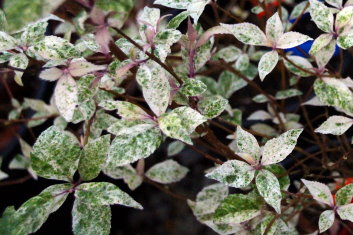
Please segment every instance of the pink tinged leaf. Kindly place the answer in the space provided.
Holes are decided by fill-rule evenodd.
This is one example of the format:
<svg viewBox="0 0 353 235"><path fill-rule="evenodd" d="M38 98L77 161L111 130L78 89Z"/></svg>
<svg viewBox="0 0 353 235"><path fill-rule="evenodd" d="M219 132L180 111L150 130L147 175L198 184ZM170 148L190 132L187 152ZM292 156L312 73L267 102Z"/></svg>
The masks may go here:
<svg viewBox="0 0 353 235"><path fill-rule="evenodd" d="M59 79L64 74L63 71L55 67L52 68L48 69L47 69L41 72L39 76L41 79L49 81L55 81Z"/></svg>
<svg viewBox="0 0 353 235"><path fill-rule="evenodd" d="M105 22L105 15L103 11L96 7L93 7L93 8L90 13L90 18L93 22L94 24L99 25L103 25Z"/></svg>
<svg viewBox="0 0 353 235"><path fill-rule="evenodd" d="M191 22L190 17L188 19L188 28L187 32L189 41L190 43L190 48L188 49L192 49L191 46L194 45L197 39L197 32Z"/></svg>
<svg viewBox="0 0 353 235"><path fill-rule="evenodd" d="M222 26L216 26L212 28L211 28L204 33L199 39L196 45L196 49L197 48L203 45L208 42L209 39L213 36L217 34L232 34L229 30Z"/></svg>
<svg viewBox="0 0 353 235"><path fill-rule="evenodd" d="M147 27L145 31L145 34L147 42L151 45L153 45L153 41L156 34L156 32L154 28L152 26L148 25L147 26Z"/></svg>
<svg viewBox="0 0 353 235"><path fill-rule="evenodd" d="M132 61L134 62L132 62L121 67L117 69L116 70L116 76L119 77L123 76L124 75L131 69L137 65L138 65L138 62Z"/></svg>
<svg viewBox="0 0 353 235"><path fill-rule="evenodd" d="M296 32L287 32L280 37L276 43L276 48L283 49L292 48L300 45L310 40L314 40L312 38L306 35Z"/></svg>
<svg viewBox="0 0 353 235"><path fill-rule="evenodd" d="M68 69L71 76L76 77L80 77L93 72L106 69L106 66L104 65L96 65L86 61L87 60L82 59L78 59L78 60L71 62Z"/></svg>
<svg viewBox="0 0 353 235"><path fill-rule="evenodd" d="M56 106L60 113L63 118L68 122L72 120L76 106L78 102L78 90L77 85L75 81L71 76L67 75L59 79L54 92L54 98Z"/></svg>
<svg viewBox="0 0 353 235"><path fill-rule="evenodd" d="M109 28L105 26L103 27L99 27L97 31L96 32L95 37L96 41L100 46L100 47L99 51L104 54L108 54L110 52L109 45L109 44L112 39L111 35L108 29Z"/></svg>

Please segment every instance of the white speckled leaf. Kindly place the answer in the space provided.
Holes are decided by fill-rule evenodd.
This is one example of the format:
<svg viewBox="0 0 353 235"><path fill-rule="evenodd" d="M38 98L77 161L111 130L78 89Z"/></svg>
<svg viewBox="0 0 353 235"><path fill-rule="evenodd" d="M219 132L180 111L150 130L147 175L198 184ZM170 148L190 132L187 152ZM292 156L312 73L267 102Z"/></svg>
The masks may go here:
<svg viewBox="0 0 353 235"><path fill-rule="evenodd" d="M343 49L347 49L353 46L353 32L351 31L348 32L339 36L337 40L337 45Z"/></svg>
<svg viewBox="0 0 353 235"><path fill-rule="evenodd" d="M312 20L314 21L318 28L327 33L328 33L332 32L333 28L334 17L333 14L330 9L321 2L317 0L310 0L310 9L309 9Z"/></svg>
<svg viewBox="0 0 353 235"><path fill-rule="evenodd" d="M326 105L336 107L349 114L353 113L353 95L348 87L341 79L331 78L323 78L321 79L317 79L314 83L314 90L320 102Z"/></svg>
<svg viewBox="0 0 353 235"><path fill-rule="evenodd" d="M336 28L339 29L343 28L345 26L349 23L352 18L353 14L353 6L347 6L340 10L336 16L335 25Z"/></svg>
<svg viewBox="0 0 353 235"><path fill-rule="evenodd" d="M203 116L209 119L215 118L216 117L220 115L226 108L228 104L228 100L219 95L214 95L216 96L212 96L206 97L200 100L197 105L198 109Z"/></svg>
<svg viewBox="0 0 353 235"><path fill-rule="evenodd" d="M336 42L337 42L335 39L331 40L332 41L320 50L314 55L315 61L316 61L319 68L325 68L326 65L330 60L333 56L335 52L336 48ZM338 44L339 46L339 41Z"/></svg>
<svg viewBox="0 0 353 235"><path fill-rule="evenodd" d="M17 40L8 34L4 32L0 31L0 50L1 52L12 49L16 48L18 43Z"/></svg>
<svg viewBox="0 0 353 235"><path fill-rule="evenodd" d="M109 206L105 205L94 205L88 204L81 200L76 199L73 206L72 213L72 228L74 235L109 235L111 226L111 210Z"/></svg>
<svg viewBox="0 0 353 235"><path fill-rule="evenodd" d="M220 223L241 223L245 221L249 220L259 215L260 215L261 200L257 197L249 195L237 194L232 194L223 200L218 208L217 208L213 217L215 222Z"/></svg>
<svg viewBox="0 0 353 235"><path fill-rule="evenodd" d="M173 160L167 160L165 161L157 164L153 166L147 171L145 175L150 179L154 181L159 183L166 184L174 183L179 181L185 177L189 170L185 167L181 165L177 162Z"/></svg>
<svg viewBox="0 0 353 235"><path fill-rule="evenodd" d="M342 4L343 0L325 0L326 3L330 4L330 5L335 7L337 8L341 8L342 6Z"/></svg>
<svg viewBox="0 0 353 235"><path fill-rule="evenodd" d="M40 41L44 38L48 23L47 21L38 21L25 27L25 28L21 36L21 42L22 46L29 46L34 45Z"/></svg>
<svg viewBox="0 0 353 235"><path fill-rule="evenodd" d="M132 103L125 101L121 101L105 100L101 102L98 105L109 111L118 109L118 113L123 119L130 120L136 120L145 119L149 117L149 115L142 109L138 106Z"/></svg>
<svg viewBox="0 0 353 235"><path fill-rule="evenodd" d="M42 71L39 75L40 78L47 81L55 81L59 79L59 78L63 76L63 72L62 70L55 67L47 69L46 69Z"/></svg>
<svg viewBox="0 0 353 235"><path fill-rule="evenodd" d="M322 212L319 218L319 227L320 233L322 233L327 230L333 225L335 218L335 214L333 210L327 210L323 212Z"/></svg>
<svg viewBox="0 0 353 235"><path fill-rule="evenodd" d="M292 63L286 60L283 60L284 63L287 69L294 74L302 77L306 77L311 76L311 74L299 69L299 68L295 67L297 66L306 70L312 71L311 70L313 67L311 63L305 58L300 56L287 56L287 57ZM294 64L296 65L293 65Z"/></svg>
<svg viewBox="0 0 353 235"><path fill-rule="evenodd" d="M335 115L330 117L316 129L315 128L315 132L326 134L341 135L347 131L353 124L353 119L342 116L337 116Z"/></svg>
<svg viewBox="0 0 353 235"><path fill-rule="evenodd" d="M172 142L168 145L168 147L167 152L168 156L173 156L178 154L185 148L185 144L183 142L179 141L174 141Z"/></svg>
<svg viewBox="0 0 353 235"><path fill-rule="evenodd" d="M105 163L107 152L109 148L110 144L110 135L104 135L96 139L89 141L87 145L85 145L79 164L78 168L81 178L86 181L92 180L98 176L104 163Z"/></svg>
<svg viewBox="0 0 353 235"><path fill-rule="evenodd" d="M260 159L261 154L260 149L260 147L256 139L253 135L248 132L244 131L240 126L238 126L236 132L236 138L235 142L236 150L239 153L244 153L249 154L251 158L250 159L252 160L248 160L249 164L256 164Z"/></svg>
<svg viewBox="0 0 353 235"><path fill-rule="evenodd" d="M38 138L33 147L33 151L31 153L31 164L33 169L37 175L45 178L52 179L71 181L74 174L78 166L80 154L80 148L76 140L65 132L58 128L53 126L45 130Z"/></svg>
<svg viewBox="0 0 353 235"><path fill-rule="evenodd" d="M224 184L232 187L241 188L245 187L250 184L250 183L254 177L255 171L251 166L244 162L236 160L229 160L220 166L219 166L215 169L207 174L206 173L206 177L216 180Z"/></svg>
<svg viewBox="0 0 353 235"><path fill-rule="evenodd" d="M27 68L29 61L29 60L25 54L21 53L17 54L16 54L10 58L9 63L10 66L16 68L21 69L23 70ZM22 79L23 72L21 71L14 71L15 73L15 78L14 78L17 84L23 86Z"/></svg>
<svg viewBox="0 0 353 235"><path fill-rule="evenodd" d="M164 62L168 54L170 54L171 50L170 48L174 43L178 42L182 35L180 31L173 29L167 29L157 33L153 40L154 40L155 47L155 51L154 52L157 57L163 62Z"/></svg>
<svg viewBox="0 0 353 235"><path fill-rule="evenodd" d="M161 142L162 138L159 128L152 128L141 134L134 136L129 136L125 135L116 137L111 144L108 154L106 166L111 167L123 166L136 161L140 159L149 157L159 146Z"/></svg>
<svg viewBox="0 0 353 235"><path fill-rule="evenodd" d="M133 199L126 193L119 189L120 188L111 183L105 182L94 182L90 183L84 183L78 186L78 188L75 192L75 197L80 200L84 201L84 203L94 205L112 205L117 204L135 208L138 209L142 209L142 206Z"/></svg>
<svg viewBox="0 0 353 235"><path fill-rule="evenodd" d="M141 121L135 120L123 120L121 119L116 122L107 129L107 131L115 135L116 136L128 135L132 137L140 134L145 132L150 129L156 126L156 124L154 123L146 123Z"/></svg>
<svg viewBox="0 0 353 235"><path fill-rule="evenodd" d="M309 53L312 55L314 55L323 48L327 46L331 41L333 37L331 34L322 34L314 40L313 44L310 49Z"/></svg>
<svg viewBox="0 0 353 235"><path fill-rule="evenodd" d="M338 207L337 212L341 219L344 220L350 220L348 221L353 222L353 203L352 203Z"/></svg>
<svg viewBox="0 0 353 235"><path fill-rule="evenodd" d="M58 110L63 117L68 122L72 121L74 113L76 106L78 103L78 88L75 80L70 76L62 76L58 81L55 88L54 95L55 103Z"/></svg>
<svg viewBox="0 0 353 235"><path fill-rule="evenodd" d="M300 90L292 88L293 89L282 90L277 92L275 96L275 97L277 100L281 100L293 97L302 95L302 92Z"/></svg>
<svg viewBox="0 0 353 235"><path fill-rule="evenodd" d="M296 32L289 32L285 33L280 37L276 43L276 48L283 49L292 48L300 45L306 42L306 41L313 40L312 38L306 35Z"/></svg>
<svg viewBox="0 0 353 235"><path fill-rule="evenodd" d="M336 203L337 206L340 206L348 204L352 201L353 195L353 184L351 183L347 185L346 185L338 190L335 195Z"/></svg>
<svg viewBox="0 0 353 235"><path fill-rule="evenodd" d="M268 165L273 164L280 162L286 158L293 150L297 142L298 137L302 133L303 129L292 129L280 135L279 137L271 139L272 140L267 141L264 147L262 157L261 163L264 165Z"/></svg>
<svg viewBox="0 0 353 235"><path fill-rule="evenodd" d="M267 120L272 118L271 114L268 113L268 112L261 110L259 110L254 112L246 119L249 120L263 120L261 121Z"/></svg>
<svg viewBox="0 0 353 235"><path fill-rule="evenodd" d="M222 59L227 62L229 63L230 62L237 60L240 55L241 55L242 51L238 48L234 46L229 46L221 49L215 54L213 58L216 59Z"/></svg>
<svg viewBox="0 0 353 235"><path fill-rule="evenodd" d="M155 63L151 63L153 64L147 64L140 66L140 67L136 75L136 79L142 88L143 95L147 103L153 112L158 116L159 116L165 112L168 106L170 97L170 93L171 89L167 76L166 71L162 67Z"/></svg>
<svg viewBox="0 0 353 235"><path fill-rule="evenodd" d="M266 76L274 69L277 64L279 58L278 53L274 50L269 52L268 52L262 56L259 62L258 67L260 79L263 81Z"/></svg>
<svg viewBox="0 0 353 235"><path fill-rule="evenodd" d="M308 189L313 198L319 202L321 202L330 206L333 206L333 198L329 188L325 185L319 182L314 181L310 181L303 179L302 180L302 181Z"/></svg>
<svg viewBox="0 0 353 235"><path fill-rule="evenodd" d="M161 116L158 120L159 126L163 133L168 136L182 141L192 145L192 142L190 138L190 134L201 124L206 121L206 118L196 111L188 107L179 107Z"/></svg>
<svg viewBox="0 0 353 235"><path fill-rule="evenodd" d="M73 58L80 56L80 54L75 47L75 46L66 40L62 38L54 36L46 36L43 40L34 45L33 48L34 52L40 56L45 59L52 60L68 59Z"/></svg>
<svg viewBox="0 0 353 235"><path fill-rule="evenodd" d="M80 77L93 72L106 69L106 66L104 65L96 65L89 62L82 58L78 59L76 59L72 60L69 66L69 73L74 77Z"/></svg>
<svg viewBox="0 0 353 235"><path fill-rule="evenodd" d="M269 18L266 23L266 35L269 40L271 40L271 42L275 42L283 35L284 29L280 18L278 13L277 12Z"/></svg>
<svg viewBox="0 0 353 235"><path fill-rule="evenodd" d="M279 183L278 180L274 174L267 170L260 170L256 177L256 186L260 194L268 204L274 208L279 215L281 212L281 202L282 196Z"/></svg>
<svg viewBox="0 0 353 235"><path fill-rule="evenodd" d="M222 28L223 27L236 37L238 40L245 44L251 45L264 46L269 45L268 40L265 35L258 26L255 25L250 23L241 23L237 24L232 24L234 25L228 24L221 24Z"/></svg>

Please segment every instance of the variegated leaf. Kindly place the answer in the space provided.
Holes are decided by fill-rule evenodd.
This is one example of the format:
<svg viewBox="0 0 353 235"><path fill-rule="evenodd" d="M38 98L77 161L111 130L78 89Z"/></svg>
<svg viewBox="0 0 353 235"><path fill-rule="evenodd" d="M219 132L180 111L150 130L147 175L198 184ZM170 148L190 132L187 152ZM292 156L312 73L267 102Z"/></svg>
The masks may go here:
<svg viewBox="0 0 353 235"><path fill-rule="evenodd" d="M282 213L281 212L281 202L282 196L281 192L280 185L275 175L269 171L265 170L260 170L256 177L256 186L259 192L259 193L269 205L273 207L278 214Z"/></svg>
<svg viewBox="0 0 353 235"><path fill-rule="evenodd" d="M153 166L147 171L145 175L150 179L154 181L159 183L166 184L174 183L179 181L185 177L189 170L185 167L181 165L177 162L173 160L167 160Z"/></svg>
<svg viewBox="0 0 353 235"><path fill-rule="evenodd" d="M266 76L274 69L277 64L279 57L277 51L273 50L273 51L268 52L262 56L259 62L258 67L260 79L263 81Z"/></svg>
<svg viewBox="0 0 353 235"><path fill-rule="evenodd" d="M347 131L353 124L353 119L342 116L337 116L335 115L330 117L315 130L315 132L326 134L341 135Z"/></svg>
<svg viewBox="0 0 353 235"><path fill-rule="evenodd" d="M313 198L319 202L326 204L330 206L334 206L332 205L334 204L332 195L328 187L325 185L319 182L314 181L310 181L303 179L302 180L302 181L308 189Z"/></svg>
<svg viewBox="0 0 353 235"><path fill-rule="evenodd" d="M322 212L319 219L319 227L320 233L322 233L327 230L333 225L335 218L335 214L333 210L327 210L323 212Z"/></svg>

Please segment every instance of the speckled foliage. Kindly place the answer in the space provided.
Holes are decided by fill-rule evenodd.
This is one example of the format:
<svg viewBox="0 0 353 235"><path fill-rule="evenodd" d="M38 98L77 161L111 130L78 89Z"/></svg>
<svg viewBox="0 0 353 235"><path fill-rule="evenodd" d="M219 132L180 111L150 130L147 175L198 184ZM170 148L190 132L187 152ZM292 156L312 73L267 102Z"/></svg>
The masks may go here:
<svg viewBox="0 0 353 235"><path fill-rule="evenodd" d="M143 195L143 199L150 198L147 184L187 204L197 220L218 234L272 234L315 234L314 226L308 226L315 217L318 231L336 234L349 225L347 221L353 222L353 187L351 175L352 153L350 140L353 122L353 80L348 76L351 62L347 59L353 45L353 0L313 0L297 2L292 0L230 1L204 0L153 0L146 6L145 1L129 0L5 0L0 11L0 75L10 99L0 112L9 111L0 121L6 129L12 125L21 125L31 128L32 139L16 135L21 151L12 157L0 158L0 179L5 181L14 175L9 170L26 171L27 178L0 183L1 187L32 178L36 180L42 178L59 181L28 200L18 207L8 205L0 217L0 235L24 235L38 232L50 215L58 210L67 199L72 206L72 232L76 235L108 235L118 231L111 231L111 222L119 229L123 226L109 207L117 205L135 209L152 208L146 202L133 199L129 191ZM179 224L180 216L192 223L189 217L172 215L173 223L168 223L168 233L177 233L191 224ZM47 94L53 93L44 100L23 96L31 93L26 90L45 86ZM127 185L125 193L115 184L120 180ZM22 89L20 93L9 84L12 79ZM159 209L164 201L152 196ZM159 231L165 228L159 222L152 227ZM44 85L32 84L39 81L32 76L37 76ZM192 150L201 157L193 158ZM137 231L137 225L129 233ZM174 225L179 230L171 231ZM197 176L201 172L203 181Z"/></svg>

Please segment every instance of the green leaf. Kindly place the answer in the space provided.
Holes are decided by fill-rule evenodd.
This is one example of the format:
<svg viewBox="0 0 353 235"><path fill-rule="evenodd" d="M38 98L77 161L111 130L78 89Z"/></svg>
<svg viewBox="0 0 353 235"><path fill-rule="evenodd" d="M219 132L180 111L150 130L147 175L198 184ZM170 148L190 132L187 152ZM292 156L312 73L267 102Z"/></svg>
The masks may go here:
<svg viewBox="0 0 353 235"><path fill-rule="evenodd" d="M307 77L312 75L298 68L301 68L305 70L309 70L310 71L313 67L312 65L307 59L300 56L287 56L287 57L291 62L284 60L283 61L287 69L294 74L303 77ZM294 64L296 65L293 65Z"/></svg>
<svg viewBox="0 0 353 235"><path fill-rule="evenodd" d="M336 44L337 40L334 39L328 44L315 54L315 57L314 55L317 64L319 68L324 69L327 64L333 56L336 49Z"/></svg>
<svg viewBox="0 0 353 235"><path fill-rule="evenodd" d="M72 219L73 217L72 226L72 230L75 235L109 235L111 226L111 210L109 206L105 205L94 205L86 203L82 200L76 199L73 206L72 213Z"/></svg>
<svg viewBox="0 0 353 235"><path fill-rule="evenodd" d="M335 214L333 210L326 210L320 214L319 223L319 227L320 233L322 233L327 230L333 225L335 218Z"/></svg>
<svg viewBox="0 0 353 235"><path fill-rule="evenodd" d="M24 70L27 68L29 61L29 60L25 54L21 53L17 54L16 54L10 58L9 63L9 65L15 68L21 69ZM23 86L22 79L23 72L21 71L14 71L15 73L15 80L18 85Z"/></svg>
<svg viewBox="0 0 353 235"><path fill-rule="evenodd" d="M281 100L293 97L302 95L302 92L300 90L292 88L293 89L282 90L277 92L275 96L275 97L277 100Z"/></svg>
<svg viewBox="0 0 353 235"><path fill-rule="evenodd" d="M187 96L195 96L203 94L207 89L207 87L202 81L195 79L187 79L183 84L183 86L180 91L182 93Z"/></svg>
<svg viewBox="0 0 353 235"><path fill-rule="evenodd" d="M34 52L40 56L45 59L51 60L70 59L81 56L80 55L80 54L75 47L75 46L66 40L55 36L46 36L43 40L35 44L33 47Z"/></svg>
<svg viewBox="0 0 353 235"><path fill-rule="evenodd" d="M316 38L311 47L309 53L312 55L314 55L323 48L327 46L331 41L333 37L331 34L322 34L317 38Z"/></svg>
<svg viewBox="0 0 353 235"><path fill-rule="evenodd" d="M174 183L179 181L185 177L189 170L185 167L181 165L177 162L173 160L167 160L162 162L155 165L148 170L145 175L150 179L154 181L159 183L166 184Z"/></svg>
<svg viewBox="0 0 353 235"><path fill-rule="evenodd" d="M347 131L353 124L353 119L342 116L339 116L335 115L330 117L316 129L315 128L315 132L326 134L341 135Z"/></svg>
<svg viewBox="0 0 353 235"><path fill-rule="evenodd" d="M353 203L352 203L338 207L337 212L341 219L344 220L350 220L348 221L353 222Z"/></svg>
<svg viewBox="0 0 353 235"><path fill-rule="evenodd" d="M133 199L126 193L119 189L118 187L111 183L105 182L93 182L91 183L84 183L78 186L77 190L75 191L75 195L76 199L84 202L85 204L89 204L97 206L118 204L139 209L142 209L142 206Z"/></svg>
<svg viewBox="0 0 353 235"><path fill-rule="evenodd" d="M198 109L205 118L211 119L216 117L220 115L225 109L228 104L228 100L219 95L214 95L216 96L212 96L206 97L202 99L198 102Z"/></svg>
<svg viewBox="0 0 353 235"><path fill-rule="evenodd" d="M323 3L317 0L310 0L310 14L313 21L314 21L318 28L327 33L328 33L332 32L333 28L333 24L334 18L333 14L330 9L331 8L326 7Z"/></svg>
<svg viewBox="0 0 353 235"><path fill-rule="evenodd" d="M260 170L256 177L256 186L260 194L268 204L274 208L279 215L281 212L281 202L282 196L281 192L280 185L275 175L269 171L265 170Z"/></svg>
<svg viewBox="0 0 353 235"><path fill-rule="evenodd" d="M155 48L154 52L157 57L163 62L164 62L167 56L171 53L171 49L170 48L174 43L178 42L182 35L180 31L173 29L167 29L162 31L161 31L156 34L153 40L155 45Z"/></svg>
<svg viewBox="0 0 353 235"><path fill-rule="evenodd" d="M259 215L260 215L261 200L257 197L253 196L241 194L232 194L223 200L220 205L216 210L214 216L214 221L221 223L241 223L251 219Z"/></svg>
<svg viewBox="0 0 353 235"><path fill-rule="evenodd" d="M167 76L166 71L159 65L155 63L150 64L141 65L136 75L136 79L142 88L143 96L149 106L154 113L159 116L165 112L168 106L170 97L170 93L171 89Z"/></svg>
<svg viewBox="0 0 353 235"><path fill-rule="evenodd" d="M336 205L339 206L345 205L351 203L353 196L353 183L346 185L338 190L336 193L335 197L336 201Z"/></svg>
<svg viewBox="0 0 353 235"><path fill-rule="evenodd" d="M229 98L233 95L233 93L239 90L247 85L247 82L243 79L235 74L229 71L225 71L220 74L218 81L218 85L217 94L218 94L228 99ZM246 76L249 78L247 79L253 80L253 77Z"/></svg>
<svg viewBox="0 0 353 235"><path fill-rule="evenodd" d="M58 184L49 187L44 190L38 195L30 199L23 204L21 206L17 211L13 211L9 212L8 209L5 217L0 220L0 232L2 231L2 227L5 226L5 232L0 234L7 234L11 235L35 233L44 223L48 219L49 215L59 209L64 202L68 195L67 190L72 186L68 184ZM7 213L11 213L10 216L10 221L6 221L6 216L9 216ZM7 222L11 223L8 225L2 225ZM7 232L6 229L11 229Z"/></svg>
<svg viewBox="0 0 353 235"><path fill-rule="evenodd" d="M334 78L324 78L320 79L317 79L314 84L314 90L320 102L324 104L329 106L333 106L349 114L353 112L353 95L348 87L342 80Z"/></svg>
<svg viewBox="0 0 353 235"><path fill-rule="evenodd" d="M179 107L167 113L162 115L158 120L159 126L163 133L169 137L180 140L188 144L192 144L190 137L191 133L201 124L206 121L206 118L196 111L188 107Z"/></svg>
<svg viewBox="0 0 353 235"><path fill-rule="evenodd" d="M263 168L269 171L275 175L276 175L278 181L280 185L280 189L283 190L288 190L288 189L290 185L290 181L289 177L287 173L287 170L282 166L278 164L274 164L266 166ZM282 177L279 177L280 176Z"/></svg>
<svg viewBox="0 0 353 235"><path fill-rule="evenodd" d="M302 180L302 181L308 189L310 193L316 201L332 206L334 205L333 198L329 188L325 185L319 182L314 181L310 181L303 179Z"/></svg>
<svg viewBox="0 0 353 235"><path fill-rule="evenodd" d="M95 2L95 6L105 11L111 12L115 12L120 13L129 11L134 5L134 4L133 0L98 0Z"/></svg>
<svg viewBox="0 0 353 235"><path fill-rule="evenodd" d="M267 141L264 147L262 157L261 163L264 165L268 165L280 162L286 158L293 150L294 149L300 134L302 133L303 129L292 129L280 135L279 137L271 139L272 140Z"/></svg>
<svg viewBox="0 0 353 235"><path fill-rule="evenodd" d="M184 11L180 13L171 19L168 23L166 27L168 29L177 29L180 25L190 14L190 12L186 11Z"/></svg>
<svg viewBox="0 0 353 235"><path fill-rule="evenodd" d="M278 53L274 50L269 52L268 52L262 56L258 65L259 75L262 82L266 76L274 69L277 64L279 58Z"/></svg>
<svg viewBox="0 0 353 235"><path fill-rule="evenodd" d="M123 120L121 119L116 122L107 129L107 131L115 135L116 136L128 135L132 137L140 134L145 132L150 129L156 126L156 123L151 122L149 123L143 121L137 120Z"/></svg>
<svg viewBox="0 0 353 235"><path fill-rule="evenodd" d="M45 130L38 138L33 147L33 151L31 153L31 162L33 170L40 176L45 178L69 181L72 181L72 178L78 166L80 154L80 148L76 140L75 140L69 135L60 129L54 126L52 126Z"/></svg>
<svg viewBox="0 0 353 235"><path fill-rule="evenodd" d="M206 173L206 177L216 180L224 184L232 187L241 188L245 187L250 184L254 177L255 171L250 165L244 162L236 160L228 160L227 162L223 163L223 164L207 174Z"/></svg>
<svg viewBox="0 0 353 235"><path fill-rule="evenodd" d="M340 10L336 16L335 25L335 27L339 30L341 29L348 24L351 19L352 19L353 15L353 6L349 6L349 5Z"/></svg>
<svg viewBox="0 0 353 235"><path fill-rule="evenodd" d="M343 49L347 49L353 46L353 32L349 31L348 33L343 34L338 37L337 41L337 45Z"/></svg>
<svg viewBox="0 0 353 235"><path fill-rule="evenodd" d="M108 154L106 165L116 166L123 166L127 164L132 163L140 159L149 157L159 146L161 144L162 138L160 131L156 128L152 128L141 134L134 136L126 136L128 135L117 136L113 141L110 147Z"/></svg>
<svg viewBox="0 0 353 235"><path fill-rule="evenodd" d="M225 24L221 23L220 25L223 27L236 37L239 41L245 44L252 45L260 46L264 46L268 45L268 41L265 34L263 33L259 27L253 24L249 23L245 23L233 24L234 25L229 24Z"/></svg>
<svg viewBox="0 0 353 235"><path fill-rule="evenodd" d="M85 146L80 160L78 168L81 178L86 181L92 180L98 176L104 163L105 163L106 157L110 144L110 135L105 135L93 140L89 141Z"/></svg>
<svg viewBox="0 0 353 235"><path fill-rule="evenodd" d="M173 156L178 154L184 149L185 145L183 142L178 141L174 141L172 142L168 145L167 154L169 156Z"/></svg>
<svg viewBox="0 0 353 235"><path fill-rule="evenodd" d="M45 34L48 24L48 22L46 21L40 21L36 22L27 26L24 30L21 36L21 44L26 46L30 46L34 45L44 39Z"/></svg>

